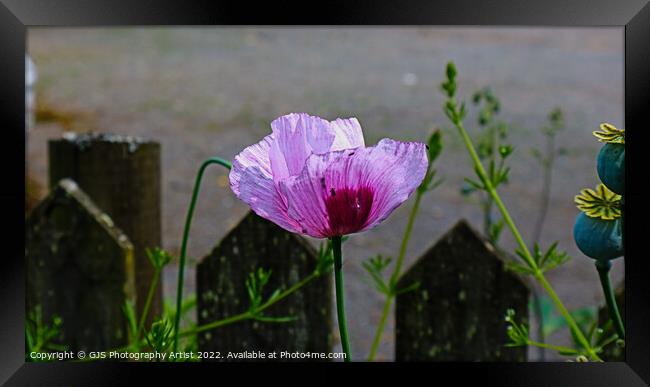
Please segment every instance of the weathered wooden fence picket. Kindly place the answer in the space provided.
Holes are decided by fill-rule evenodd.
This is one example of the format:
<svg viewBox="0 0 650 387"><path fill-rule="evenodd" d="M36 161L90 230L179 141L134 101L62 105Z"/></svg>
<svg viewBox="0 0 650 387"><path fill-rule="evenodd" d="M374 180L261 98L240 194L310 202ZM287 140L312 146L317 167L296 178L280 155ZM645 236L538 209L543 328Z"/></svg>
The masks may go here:
<svg viewBox="0 0 650 387"><path fill-rule="evenodd" d="M269 281L264 290L264 300L268 298L275 289L286 289L312 274L318 262L318 257L312 246L303 238L288 232L276 225L250 212L201 262L196 271L197 287L198 321L199 325L246 311L249 299L245 282L250 273L259 268L272 272ZM330 275L324 275L273 306L266 314L272 317L294 317L294 321L283 323L267 323L251 320L199 334L198 343L200 351L239 352L246 350L268 352L274 351L331 353L332 288Z"/></svg>
<svg viewBox="0 0 650 387"><path fill-rule="evenodd" d="M519 321L527 321L529 290L516 275L505 270L504 262L491 244L477 233L464 221L460 221L429 250L403 275L398 284L398 288L406 288L416 282L420 284L416 290L397 295L395 311L396 324L396 361L526 361L526 348L505 348L508 338L504 319L507 309L514 309Z"/></svg>
<svg viewBox="0 0 650 387"><path fill-rule="evenodd" d="M40 308L43 320L49 322L56 316L62 318L62 336L55 341L67 345L69 350L97 351L124 346L127 342L127 322L121 308L127 299L134 300L133 246L130 241L96 205L79 188L73 181L65 179L55 186L49 195L32 211L26 222L26 267L27 283L26 306L29 313Z"/></svg>
<svg viewBox="0 0 650 387"><path fill-rule="evenodd" d="M115 223L129 238L134 246L136 290L136 308L138 312L142 311L153 274L153 269L146 255L145 249L161 246L161 228L160 145L156 142L129 136L102 134L67 134L62 139L49 141L49 179L51 188L62 179L67 178L74 180L102 211L112 218ZM159 283L151 305L151 315L158 314L162 308L162 287Z"/></svg>
<svg viewBox="0 0 650 387"><path fill-rule="evenodd" d="M123 345L127 339L122 307L126 299L136 299L141 306L151 279L151 266L145 255L145 249L160 246L160 151L158 143L119 136L101 135L78 135L49 142L51 192L29 216L26 229L28 308L40 305L47 316L57 314L63 317L64 342L72 349L106 350ZM410 268L399 281L400 289L419 282L418 289L398 295L395 309L396 361L526 361L526 348L504 348L508 340L504 318L507 309L515 309L518 321L527 321L529 291L519 277L505 270L500 254L482 237L461 220ZM312 273L319 259L314 249L303 237L290 233L250 212L197 266L197 324L204 324L245 312L249 301L245 283L250 273L260 268L271 272L270 282L264 287L264 298L279 288L286 289ZM328 352L332 350L335 315L332 311L333 292L331 274L325 274L263 312L267 317L295 317L290 322L272 323L250 319L198 334L198 346L201 351L237 352L248 351Z"/></svg>

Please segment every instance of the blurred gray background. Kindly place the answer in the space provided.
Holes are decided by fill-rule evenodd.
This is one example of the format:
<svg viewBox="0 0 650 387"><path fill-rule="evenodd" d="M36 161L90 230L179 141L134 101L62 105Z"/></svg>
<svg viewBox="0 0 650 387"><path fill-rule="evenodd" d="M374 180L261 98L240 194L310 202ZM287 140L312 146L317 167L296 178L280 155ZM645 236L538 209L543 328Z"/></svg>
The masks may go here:
<svg viewBox="0 0 650 387"><path fill-rule="evenodd" d="M36 198L47 194L47 139L59 137L64 131L101 131L149 137L162 143L163 189L163 247L177 255L195 173L201 161L212 155L230 158L271 131L268 123L281 114L303 111L330 119L354 116L362 123L367 144L373 144L383 137L424 141L434 127L442 127L445 147L436 167L446 183L424 197L406 259L407 267L460 218L468 218L477 229L481 229L481 209L458 193L464 177L474 175L468 155L442 111L443 97L439 90L447 61L454 60L459 72L459 94L469 100L475 90L489 85L502 102L501 118L511 123L510 140L515 147L510 183L500 192L525 237L531 236L539 207L542 171L530 151L545 144L539 127L546 125L548 112L556 106L563 109L567 126L558 136L558 145L568 151L556 161L550 206L542 238L544 247L555 241L575 259L547 275L570 309L604 302L593 263L578 251L570 235L577 212L572 198L581 188L596 186L595 158L600 146L591 134L603 120L623 128L623 28L491 28L430 27L386 28L29 28L28 51L38 68L39 77L36 87L36 125L29 135L28 168ZM377 229L353 237L345 244L347 304L354 359L366 357L384 301L369 283L360 261L378 253L396 257L411 202L407 202ZM215 167L207 172L196 213L189 247L190 265L186 273L187 293L194 290L194 266L248 210L230 191L226 171ZM378 359L393 359L393 326L390 318ZM175 296L176 267L169 267L164 278L165 298ZM503 231L502 246L511 249L515 246L508 230ZM614 268L615 283L622 278L623 264L619 259ZM470 133L478 132L474 113L467 120ZM564 342L566 334L551 339Z"/></svg>

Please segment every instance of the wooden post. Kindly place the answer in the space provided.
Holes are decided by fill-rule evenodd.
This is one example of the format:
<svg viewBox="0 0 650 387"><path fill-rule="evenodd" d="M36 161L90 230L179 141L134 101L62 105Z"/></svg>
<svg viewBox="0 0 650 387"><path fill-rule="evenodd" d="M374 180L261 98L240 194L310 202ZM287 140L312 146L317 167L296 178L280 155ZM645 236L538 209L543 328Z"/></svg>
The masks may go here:
<svg viewBox="0 0 650 387"><path fill-rule="evenodd" d="M464 221L460 221L412 266L398 282L398 290L419 281L419 287L415 290L398 295L396 301L396 361L526 361L526 348L507 348L503 346L509 341L506 331L507 326L504 320L507 309L514 309L518 322L526 322L528 318L528 305L529 290L515 274L506 271L503 262L491 244L476 232Z"/></svg>
<svg viewBox="0 0 650 387"><path fill-rule="evenodd" d="M199 325L245 312L250 304L245 282L250 272L259 268L272 271L271 277L264 289L264 299L268 298L277 287L286 289L311 274L315 268L318 258L313 248L302 238L286 231L251 212L202 260L197 269L197 308ZM201 333L198 337L199 351L219 351L225 361L228 352L260 351L265 352L280 351L320 352L329 353L331 349L331 312L332 298L331 275L324 275L268 309L265 314L276 317L294 316L297 320L284 323L270 323L248 320ZM310 359L296 359L303 361Z"/></svg>
<svg viewBox="0 0 650 387"><path fill-rule="evenodd" d="M61 181L43 201L35 208L26 221L26 231L27 311L41 310L43 321L47 323L55 316L62 318L62 335L54 340L66 346L68 350L100 351L119 347L128 343L127 322L122 309L127 299L133 300L133 247L129 240L113 223L78 187L73 181L65 179Z"/></svg>
<svg viewBox="0 0 650 387"><path fill-rule="evenodd" d="M72 178L98 207L112 218L115 223L129 238L134 245L136 292L137 314L141 314L154 271L146 255L146 248L161 247L160 176L160 147L158 143L128 136L89 133L80 135L67 134L61 139L49 141L49 166L50 186L54 187L62 178ZM150 318L161 312L162 304L162 285L159 281L149 314Z"/></svg>

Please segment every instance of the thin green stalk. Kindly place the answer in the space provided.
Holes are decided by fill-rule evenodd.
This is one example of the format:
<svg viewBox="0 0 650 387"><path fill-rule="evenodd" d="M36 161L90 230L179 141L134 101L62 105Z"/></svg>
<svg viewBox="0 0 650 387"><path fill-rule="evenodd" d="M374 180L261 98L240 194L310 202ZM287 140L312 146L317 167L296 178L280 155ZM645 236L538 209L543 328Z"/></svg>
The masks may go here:
<svg viewBox="0 0 650 387"><path fill-rule="evenodd" d="M140 336L145 324L146 319L147 319L152 300L161 274L162 268L160 267L156 267L154 273L148 292L146 300L139 323L137 329L136 336L136 340L140 340Z"/></svg>
<svg viewBox="0 0 650 387"><path fill-rule="evenodd" d="M246 312L223 319L210 322L210 323L190 329L180 333L178 337L184 337L189 336L235 323L241 321L254 318L255 314L250 311L246 311ZM256 310L258 313L268 308L297 291L322 274L318 272L314 272L289 288L280 293L275 299L267 301ZM137 341L126 346L110 350L105 352L113 351L118 352L131 349L143 344L143 340L138 338ZM90 361L95 359L86 358L80 361Z"/></svg>
<svg viewBox="0 0 650 387"><path fill-rule="evenodd" d="M383 333L392 302L394 295L389 293L386 297L382 311L381 317L376 331L368 357L368 361L373 361L376 355Z"/></svg>
<svg viewBox="0 0 650 387"><path fill-rule="evenodd" d="M544 323L544 315L541 302L541 297L537 288L537 286L531 286L533 306L533 312L536 318L538 323L537 332L537 337L540 342L545 343ZM545 353L544 348L540 346L538 353L541 361L545 361Z"/></svg>
<svg viewBox="0 0 650 387"><path fill-rule="evenodd" d="M256 317L250 310L242 313L225 319L214 321L204 325L183 332L179 335L183 337L213 329L227 325L236 322ZM295 292L316 278L320 276L320 273L314 272L281 293L275 298L266 302L256 309L257 313L261 312Z"/></svg>
<svg viewBox="0 0 650 387"><path fill-rule="evenodd" d="M496 238L492 238L492 215L493 201L490 195L488 195L485 201L484 216L484 234L490 238L490 242L496 245L497 243ZM491 154L490 156L492 165L496 165L496 156L498 152L498 132L494 126L491 126L492 144ZM503 164L504 160L502 157L501 163Z"/></svg>
<svg viewBox="0 0 650 387"><path fill-rule="evenodd" d="M619 338L625 340L625 331L623 322L616 302L615 295L611 282L609 274L611 264L608 260L606 264L600 264L600 262L596 260L596 265L606 301L606 303L610 316L613 321L617 334Z"/></svg>
<svg viewBox="0 0 650 387"><path fill-rule="evenodd" d="M386 297L382 311L382 313L371 347L368 357L368 361L374 360L383 334L384 329L393 299L395 296L395 288L401 272L401 268L406 254L408 244L412 231L415 219L417 215L422 197L426 191L418 189L416 192L416 196L415 201L410 213L400 247L399 254L392 274L390 278L390 292Z"/></svg>
<svg viewBox="0 0 650 387"><path fill-rule="evenodd" d="M200 333L205 331L214 329L237 322L249 319L253 317L253 315L250 311L246 311L237 315L232 316L224 319L218 320L190 330L182 332L179 336L184 337Z"/></svg>
<svg viewBox="0 0 650 387"><path fill-rule="evenodd" d="M401 269L406 253L408 244L412 231L414 224L415 219L417 215L422 197L425 191L418 189L416 193L416 198L408 219L407 224L402 241L400 246L399 255L392 275L390 279L392 285L396 285L398 280L401 273Z"/></svg>
<svg viewBox="0 0 650 387"><path fill-rule="evenodd" d="M186 218L184 229L179 262L178 284L177 288L176 313L174 321L174 332L173 351L177 351L178 345L180 319L181 315L180 311L181 309L183 293L184 271L188 238L193 215L200 187L201 182L205 169L212 164L218 164L229 169L232 167L231 163L219 157L212 157L203 162L198 171L195 182L189 207Z"/></svg>
<svg viewBox="0 0 650 387"><path fill-rule="evenodd" d="M617 341L619 338L620 337L616 334L611 336L607 339L603 341L603 342L599 344L598 348L602 348L601 349L605 347L613 342Z"/></svg>
<svg viewBox="0 0 650 387"><path fill-rule="evenodd" d="M551 299L566 321L572 331L582 346L593 359L598 361L602 361L595 351L591 346L579 327L571 315L565 307L541 271L537 270L534 277L538 280L549 295Z"/></svg>
<svg viewBox="0 0 650 387"><path fill-rule="evenodd" d="M573 318L563 304L551 286L546 279L543 273L538 267L520 233L504 204L488 178L483 166L465 129L460 120L456 119L452 121L459 131L476 169L487 191L493 199L500 211L504 220L512 233L517 243L525 261L534 272L534 277L539 281L551 298L553 302L566 321L573 333L592 359L597 360L601 360L584 335Z"/></svg>
<svg viewBox="0 0 650 387"><path fill-rule="evenodd" d="M337 236L332 238L332 245L334 260L335 286L336 292L336 301L338 321L339 328L341 339L342 347L345 354L345 362L351 362L351 356L349 340L347 329L347 325L345 313L344 293L342 264L341 236Z"/></svg>
<svg viewBox="0 0 650 387"><path fill-rule="evenodd" d="M574 352L575 350L567 347L550 344L539 342L532 341L528 340L528 345L532 345L537 347L544 348L557 351L560 352Z"/></svg>
<svg viewBox="0 0 650 387"><path fill-rule="evenodd" d="M555 157L555 146L554 135L549 135L547 138L547 158L542 160L542 163L544 171L542 191L540 201L540 209L534 230L533 237L534 243L539 243L543 229L550 202L550 194L552 183L552 174Z"/></svg>

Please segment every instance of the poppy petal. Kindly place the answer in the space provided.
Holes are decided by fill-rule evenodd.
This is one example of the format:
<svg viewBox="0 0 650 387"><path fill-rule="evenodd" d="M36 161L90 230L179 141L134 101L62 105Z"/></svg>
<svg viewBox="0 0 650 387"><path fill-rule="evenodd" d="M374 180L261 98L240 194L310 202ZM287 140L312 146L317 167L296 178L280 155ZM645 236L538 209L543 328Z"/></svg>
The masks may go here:
<svg viewBox="0 0 650 387"><path fill-rule="evenodd" d="M272 135L268 135L259 142L247 147L236 156L235 156L229 177L231 187L236 196L239 196L241 179L243 171L247 168L254 167L258 167L263 175L268 178L272 178L272 173L269 153L273 140Z"/></svg>

